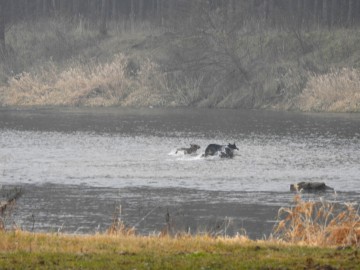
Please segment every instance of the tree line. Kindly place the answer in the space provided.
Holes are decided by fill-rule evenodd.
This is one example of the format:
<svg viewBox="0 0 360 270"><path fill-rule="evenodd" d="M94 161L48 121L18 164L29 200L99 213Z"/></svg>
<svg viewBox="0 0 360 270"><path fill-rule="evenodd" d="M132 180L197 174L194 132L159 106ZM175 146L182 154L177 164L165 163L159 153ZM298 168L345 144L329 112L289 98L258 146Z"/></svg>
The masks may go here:
<svg viewBox="0 0 360 270"><path fill-rule="evenodd" d="M151 22L157 25L179 28L185 21L210 12L216 12L226 20L236 21L239 27L250 20L264 22L267 27L282 27L290 25L304 26L351 27L360 24L360 0L0 0L0 46L4 48L7 28L18 21L29 20L53 16L65 16L70 19L81 17L87 18L97 24L101 33L106 33L106 23L110 20L128 20L131 26L137 22Z"/></svg>
<svg viewBox="0 0 360 270"><path fill-rule="evenodd" d="M293 22L294 16L299 21L305 21L318 24L319 23L330 25L339 25L348 26L359 22L360 0L1 0L2 16L6 22L11 22L26 19L38 18L44 16L49 16L62 15L70 17L79 16L84 16L98 21L105 14L107 18L117 20L124 19L145 20L156 21L160 23L165 23L165 20L169 23L176 25L201 10L223 10L225 16L234 16L245 14L247 18L262 18L275 25L282 21L284 16L287 17L288 22ZM174 15L178 18L182 19L178 21L174 20Z"/></svg>

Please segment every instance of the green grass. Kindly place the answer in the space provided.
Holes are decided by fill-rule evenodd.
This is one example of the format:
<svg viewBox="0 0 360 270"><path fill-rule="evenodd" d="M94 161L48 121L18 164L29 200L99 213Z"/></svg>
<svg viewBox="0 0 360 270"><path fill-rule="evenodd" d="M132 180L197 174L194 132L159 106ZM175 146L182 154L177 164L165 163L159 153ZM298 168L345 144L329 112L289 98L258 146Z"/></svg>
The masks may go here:
<svg viewBox="0 0 360 270"><path fill-rule="evenodd" d="M239 235L232 237L212 237L206 234L191 235L183 233L179 233L171 237L164 233L158 235L146 236L136 235L134 229L126 227L121 221L114 217L114 222L105 234L83 235L74 235L42 233L32 233L24 231L0 231L0 269L360 269L359 241L360 237L360 216L352 204L341 205L324 201L317 202L311 201L305 201L296 195L294 207L288 208L280 208L279 213L279 222L272 236L265 240L251 240L245 235Z"/></svg>
<svg viewBox="0 0 360 270"><path fill-rule="evenodd" d="M215 239L204 236L175 238L163 237L117 236L100 235L90 236L74 236L43 234L33 234L21 232L7 232L0 235L0 269L356 269L360 263L360 259L357 249L351 248L338 249L300 246L271 242L258 242L236 238L225 239L221 238Z"/></svg>

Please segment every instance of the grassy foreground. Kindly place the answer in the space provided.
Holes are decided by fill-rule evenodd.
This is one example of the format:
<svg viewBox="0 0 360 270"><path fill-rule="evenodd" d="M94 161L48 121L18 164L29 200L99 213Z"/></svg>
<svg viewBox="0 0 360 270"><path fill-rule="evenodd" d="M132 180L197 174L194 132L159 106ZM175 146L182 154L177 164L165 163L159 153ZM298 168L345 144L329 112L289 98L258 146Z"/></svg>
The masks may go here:
<svg viewBox="0 0 360 270"><path fill-rule="evenodd" d="M133 228L127 228L122 221L115 217L113 223L106 233L91 235L77 235L34 233L16 230L7 230L5 224L0 229L0 269L360 269L360 258L358 253L360 240L360 217L354 205L347 203L344 207L338 204L323 201L318 202L302 200L300 196L295 196L295 206L288 208L280 208L279 213L279 221L273 235L267 240L251 240L242 234L234 237L211 237L207 234L192 235L183 233L179 233L171 237L165 231L158 235L146 236L138 236Z"/></svg>
<svg viewBox="0 0 360 270"><path fill-rule="evenodd" d="M226 238L212 238L205 236L199 236L193 237L187 236L175 238L148 236L120 236L102 235L82 236L32 233L15 231L15 232L0 232L0 269L359 269L360 259L357 248L324 248L286 244L267 241L252 241L244 237Z"/></svg>

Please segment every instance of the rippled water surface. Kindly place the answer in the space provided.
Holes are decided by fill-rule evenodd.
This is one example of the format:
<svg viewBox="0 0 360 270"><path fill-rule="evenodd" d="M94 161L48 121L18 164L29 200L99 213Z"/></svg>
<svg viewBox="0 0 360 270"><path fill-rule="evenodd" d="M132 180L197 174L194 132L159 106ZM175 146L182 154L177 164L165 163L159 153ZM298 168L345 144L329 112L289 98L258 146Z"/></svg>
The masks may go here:
<svg viewBox="0 0 360 270"><path fill-rule="evenodd" d="M67 225L68 231L92 231L109 223L115 204L121 204L126 219L130 225L137 225L142 232L161 230L165 213L170 211L173 218L182 229L195 228L209 229L231 217L234 233L240 225L256 237L269 232L279 206L290 204L293 196L289 191L290 184L301 181L322 181L336 190L337 194L326 195L338 201L358 201L360 193L360 116L356 114L306 114L227 110L169 109L44 109L20 110L0 109L0 160L1 184L6 185L22 185L27 191L19 202L19 222L25 227L31 224L30 219L23 216L25 212L37 217L38 229L56 228ZM209 143L225 144L235 142L239 150L233 159L222 159L218 157L202 158L202 154ZM201 146L197 154L190 155L175 152L178 147L188 147L191 142ZM252 229L246 228L247 223Z"/></svg>

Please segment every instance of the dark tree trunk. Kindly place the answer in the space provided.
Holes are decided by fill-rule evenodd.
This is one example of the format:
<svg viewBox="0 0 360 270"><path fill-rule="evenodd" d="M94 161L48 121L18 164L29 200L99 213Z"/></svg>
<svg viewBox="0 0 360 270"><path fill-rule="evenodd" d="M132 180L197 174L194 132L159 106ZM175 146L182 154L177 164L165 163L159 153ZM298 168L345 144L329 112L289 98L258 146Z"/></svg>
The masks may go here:
<svg viewBox="0 0 360 270"><path fill-rule="evenodd" d="M303 4L302 2L302 16L304 24L307 24L305 25L309 26L309 21L310 17L309 16L309 0L302 0ZM310 0L312 1L314 0Z"/></svg>
<svg viewBox="0 0 360 270"><path fill-rule="evenodd" d="M268 21L269 17L269 2L268 0L264 0L263 5L263 10L264 8L263 13L263 14L265 21Z"/></svg>
<svg viewBox="0 0 360 270"><path fill-rule="evenodd" d="M47 13L48 9L48 5L47 0L43 0L42 9L42 14L45 15L49 15Z"/></svg>
<svg viewBox="0 0 360 270"><path fill-rule="evenodd" d="M131 32L134 32L135 28L135 5L134 1L136 0L131 0L130 15L130 22Z"/></svg>
<svg viewBox="0 0 360 270"><path fill-rule="evenodd" d="M107 17L107 0L102 0L101 3L100 22L100 26L99 30L101 35L106 35L107 33L106 21Z"/></svg>
<svg viewBox="0 0 360 270"><path fill-rule="evenodd" d="M170 18L170 19L173 23L173 17L175 13L174 14L175 5L174 0L168 0L168 18Z"/></svg>
<svg viewBox="0 0 360 270"><path fill-rule="evenodd" d="M347 24L347 20L348 12L347 14L348 2L346 1L339 1L339 13L341 14L339 14L341 25L344 26Z"/></svg>
<svg viewBox="0 0 360 270"><path fill-rule="evenodd" d="M152 0L151 7L151 18L153 22L156 22L156 4L157 0Z"/></svg>
<svg viewBox="0 0 360 270"><path fill-rule="evenodd" d="M319 0L315 0L314 3L314 9L313 11L314 21L317 25L319 22L319 10L318 8L319 4Z"/></svg>
<svg viewBox="0 0 360 270"><path fill-rule="evenodd" d="M138 3L138 20L142 21L144 18L144 0L139 0Z"/></svg>
<svg viewBox="0 0 360 270"><path fill-rule="evenodd" d="M289 1L287 8L289 9L288 12L288 13L292 15L290 15L291 17L291 21L293 18L294 17L295 17L296 12L295 1Z"/></svg>
<svg viewBox="0 0 360 270"><path fill-rule="evenodd" d="M1 55L3 55L5 51L5 16L4 18L5 12L5 5L4 1L0 1L0 51Z"/></svg>
<svg viewBox="0 0 360 270"><path fill-rule="evenodd" d="M163 17L162 2L161 0L157 0L157 20L159 21L159 25L161 25L162 27L163 23Z"/></svg>
<svg viewBox="0 0 360 270"><path fill-rule="evenodd" d="M117 20L118 18L118 7L117 2L119 1L115 0L112 0L111 3L111 17L113 20Z"/></svg>
<svg viewBox="0 0 360 270"><path fill-rule="evenodd" d="M79 15L80 11L80 0L73 0L72 7L72 11L73 15L77 17Z"/></svg>
<svg viewBox="0 0 360 270"><path fill-rule="evenodd" d="M353 13L354 7L354 0L349 0L348 9L347 22L348 26L351 26L353 22L353 15L354 11Z"/></svg>
<svg viewBox="0 0 360 270"><path fill-rule="evenodd" d="M298 20L298 24L301 25L303 24L303 18L304 20L303 15L304 15L303 10L303 0L298 0L297 3L297 8Z"/></svg>
<svg viewBox="0 0 360 270"><path fill-rule="evenodd" d="M337 0L332 0L331 5L331 26L333 27L335 25L336 21L336 16L337 12L336 14L337 6Z"/></svg>
<svg viewBox="0 0 360 270"><path fill-rule="evenodd" d="M39 16L41 16L43 12L43 0L37 0L36 3L36 14Z"/></svg>
<svg viewBox="0 0 360 270"><path fill-rule="evenodd" d="M271 21L272 20L274 19L274 0L269 0L268 3L269 1L268 6L268 12L267 10L268 14L268 19L269 17Z"/></svg>
<svg viewBox="0 0 360 270"><path fill-rule="evenodd" d="M328 0L323 0L322 13L322 20L324 25L328 25Z"/></svg>
<svg viewBox="0 0 360 270"><path fill-rule="evenodd" d="M23 3L23 13L26 19L28 17L29 13L29 11L28 0L25 0Z"/></svg>

